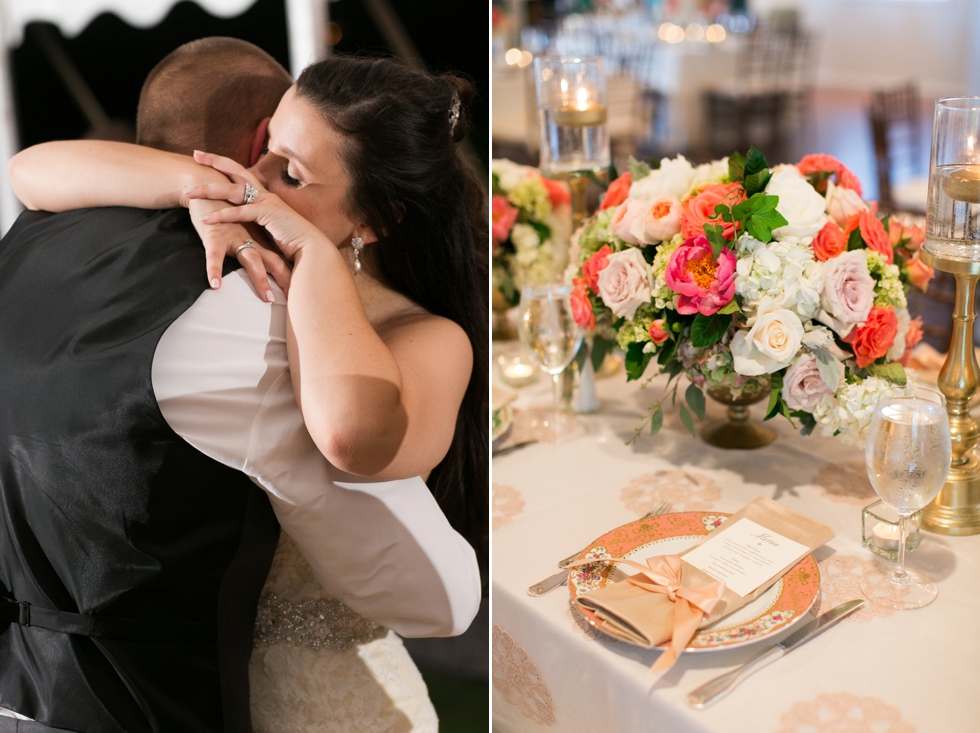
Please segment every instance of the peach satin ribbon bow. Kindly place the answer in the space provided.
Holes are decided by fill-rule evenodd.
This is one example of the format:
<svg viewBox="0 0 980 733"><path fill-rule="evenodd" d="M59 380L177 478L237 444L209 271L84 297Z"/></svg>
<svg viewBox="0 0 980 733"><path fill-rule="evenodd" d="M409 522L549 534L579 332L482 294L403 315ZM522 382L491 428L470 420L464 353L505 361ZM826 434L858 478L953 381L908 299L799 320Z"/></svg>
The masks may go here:
<svg viewBox="0 0 980 733"><path fill-rule="evenodd" d="M725 583L721 581L711 582L696 588L689 588L681 586L682 564L678 555L663 555L646 558L646 565L624 558L602 558L608 562L624 563L639 570L638 574L628 577L628 581L650 592L666 594L670 600L675 602L673 631L670 645L651 668L651 672L658 672L671 668L693 637L702 620L710 614L721 599L725 589Z"/></svg>

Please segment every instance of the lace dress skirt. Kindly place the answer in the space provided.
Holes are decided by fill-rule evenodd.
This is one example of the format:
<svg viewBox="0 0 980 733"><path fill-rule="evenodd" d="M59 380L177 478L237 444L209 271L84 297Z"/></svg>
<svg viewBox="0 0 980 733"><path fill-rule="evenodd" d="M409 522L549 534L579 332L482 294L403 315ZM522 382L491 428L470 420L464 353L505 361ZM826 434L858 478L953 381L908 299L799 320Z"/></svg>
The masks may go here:
<svg viewBox="0 0 980 733"><path fill-rule="evenodd" d="M364 619L322 591L308 565L291 540L283 533L259 606L254 648L250 664L252 722L255 733L438 733L438 721L422 678L398 635Z"/></svg>

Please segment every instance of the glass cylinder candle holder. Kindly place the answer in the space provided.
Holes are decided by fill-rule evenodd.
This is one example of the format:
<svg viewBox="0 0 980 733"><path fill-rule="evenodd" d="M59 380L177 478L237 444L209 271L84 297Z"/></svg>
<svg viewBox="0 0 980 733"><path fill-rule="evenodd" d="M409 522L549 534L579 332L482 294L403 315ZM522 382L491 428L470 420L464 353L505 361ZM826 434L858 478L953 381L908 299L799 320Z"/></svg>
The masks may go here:
<svg viewBox="0 0 980 733"><path fill-rule="evenodd" d="M537 380L540 372L538 365L530 354L522 348L507 349L497 354L496 358L500 379L509 386L516 387L526 386Z"/></svg>
<svg viewBox="0 0 980 733"><path fill-rule="evenodd" d="M570 179L586 170L600 175L610 166L610 144L607 123L606 91L603 57L591 57L543 56L535 59L535 80L541 139L541 173L549 178Z"/></svg>
<svg viewBox="0 0 980 733"><path fill-rule="evenodd" d="M929 252L940 257L980 262L980 97L938 99L935 108L930 166L925 247Z"/></svg>
<svg viewBox="0 0 980 733"><path fill-rule="evenodd" d="M864 508L862 512L862 545L879 555L893 561L897 558L899 538L899 518L897 512L880 500ZM906 546L906 554L918 547L920 539L920 522L921 510L909 516Z"/></svg>

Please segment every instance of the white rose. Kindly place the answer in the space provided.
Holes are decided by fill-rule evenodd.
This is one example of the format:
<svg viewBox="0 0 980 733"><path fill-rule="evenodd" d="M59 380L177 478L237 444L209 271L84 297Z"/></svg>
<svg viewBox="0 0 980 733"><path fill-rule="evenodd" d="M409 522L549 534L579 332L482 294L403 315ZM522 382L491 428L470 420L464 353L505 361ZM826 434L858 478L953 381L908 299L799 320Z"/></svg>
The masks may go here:
<svg viewBox="0 0 980 733"><path fill-rule="evenodd" d="M599 294L605 304L616 316L631 319L639 306L651 301L651 269L645 260L640 250L635 248L628 248L623 251L609 255L606 266L600 273L598 279Z"/></svg>
<svg viewBox="0 0 980 733"><path fill-rule="evenodd" d="M788 221L787 225L773 230L773 236L779 240L789 237L812 238L821 230L828 220L824 210L825 200L793 166L780 166L776 168L764 191L770 195L778 196L779 200L775 209Z"/></svg>
<svg viewBox="0 0 980 733"><path fill-rule="evenodd" d="M517 164L507 159L494 159L492 162L492 173L497 176L499 185L503 191L508 192L515 188L526 179L532 170L530 167Z"/></svg>
<svg viewBox="0 0 980 733"><path fill-rule="evenodd" d="M511 240L518 252L536 249L540 243L540 240L537 231L531 225L520 223L515 223L510 234Z"/></svg>
<svg viewBox="0 0 980 733"><path fill-rule="evenodd" d="M753 376L775 372L788 366L800 348L804 332L804 327L799 317L792 311L776 307L767 299L760 306L755 322L748 331L740 330L735 333L731 343L731 347L735 371L740 375Z"/></svg>
<svg viewBox="0 0 980 733"><path fill-rule="evenodd" d="M782 396L788 407L792 410L802 410L812 413L824 397L834 394L821 376L817 360L812 354L805 353L788 369L783 379Z"/></svg>
<svg viewBox="0 0 980 733"><path fill-rule="evenodd" d="M649 175L632 183L629 194L630 198L645 200L669 193L680 198L689 190L694 173L694 169L682 154L673 160L666 158L662 159L660 168L652 171Z"/></svg>
<svg viewBox="0 0 980 733"><path fill-rule="evenodd" d="M848 218L854 214L869 207L857 193L850 189L837 186L832 181L828 181L825 203L825 210L835 222L843 228Z"/></svg>

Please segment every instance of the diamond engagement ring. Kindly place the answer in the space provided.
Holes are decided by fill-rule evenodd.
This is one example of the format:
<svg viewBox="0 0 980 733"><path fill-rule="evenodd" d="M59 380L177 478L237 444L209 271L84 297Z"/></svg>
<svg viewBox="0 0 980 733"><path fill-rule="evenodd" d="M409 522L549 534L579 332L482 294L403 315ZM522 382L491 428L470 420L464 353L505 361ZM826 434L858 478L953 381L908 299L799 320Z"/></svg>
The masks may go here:
<svg viewBox="0 0 980 733"><path fill-rule="evenodd" d="M247 240L241 245L236 249L236 256L245 249L252 248L254 249L254 243L251 239Z"/></svg>
<svg viewBox="0 0 980 733"><path fill-rule="evenodd" d="M243 205L251 204L255 199L258 193L258 189L253 186L247 182L245 184L245 191L243 201Z"/></svg>

